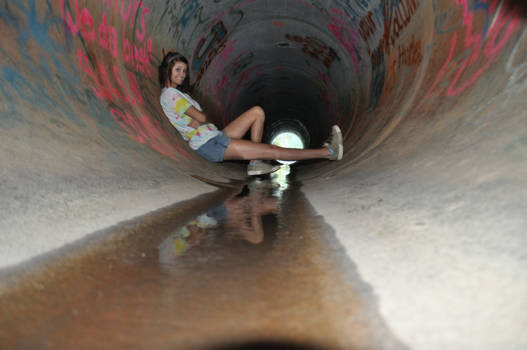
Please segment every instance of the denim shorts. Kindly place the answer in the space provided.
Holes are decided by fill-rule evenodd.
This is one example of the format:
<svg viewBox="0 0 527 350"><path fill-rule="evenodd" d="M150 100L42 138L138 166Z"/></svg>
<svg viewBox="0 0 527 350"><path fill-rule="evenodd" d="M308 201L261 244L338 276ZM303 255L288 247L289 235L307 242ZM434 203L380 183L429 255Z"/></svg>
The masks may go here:
<svg viewBox="0 0 527 350"><path fill-rule="evenodd" d="M224 157L225 152L232 138L226 137L224 131L220 131L220 134L214 137L201 146L195 151L199 154L206 159L213 162L222 162Z"/></svg>

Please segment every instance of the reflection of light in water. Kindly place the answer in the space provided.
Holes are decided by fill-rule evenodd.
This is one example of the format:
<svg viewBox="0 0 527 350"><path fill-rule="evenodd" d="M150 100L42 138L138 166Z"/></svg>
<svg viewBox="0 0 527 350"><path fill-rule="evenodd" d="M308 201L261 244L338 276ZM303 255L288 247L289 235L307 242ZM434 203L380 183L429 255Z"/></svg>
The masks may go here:
<svg viewBox="0 0 527 350"><path fill-rule="evenodd" d="M277 135L271 140L271 144L276 145L281 147L301 149L305 148L304 144L302 140L296 133L290 132L284 132ZM279 163L286 164L292 164L296 161L286 161L278 160Z"/></svg>
<svg viewBox="0 0 527 350"><path fill-rule="evenodd" d="M290 172L290 166L288 165L282 165L279 170L275 172L270 174L271 181L272 183L277 185L276 188L274 195L278 197L280 197L281 193L288 188L288 185L287 176Z"/></svg>

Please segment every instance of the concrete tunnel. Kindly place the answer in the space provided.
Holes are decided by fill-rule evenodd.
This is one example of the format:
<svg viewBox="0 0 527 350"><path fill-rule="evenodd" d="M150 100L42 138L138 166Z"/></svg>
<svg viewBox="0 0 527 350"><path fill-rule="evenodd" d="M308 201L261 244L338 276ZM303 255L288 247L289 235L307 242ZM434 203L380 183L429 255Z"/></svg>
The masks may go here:
<svg viewBox="0 0 527 350"><path fill-rule="evenodd" d="M525 5L507 0L280 0L152 1L3 0L0 5L0 97L0 204L0 265L4 292L37 267L63 257L71 246L95 236L104 241L112 228L171 205L191 202L194 198L216 191L220 185L246 181L243 163L212 164L200 158L181 139L160 110L157 71L163 49L179 51L187 56L195 94L209 116L220 128L250 106L261 105L266 111L266 139L280 131L292 131L304 136L311 148L323 143L333 123L342 126L345 150L342 162L314 161L292 165L295 178L302 183L301 192L335 237L375 299L378 314L397 342L380 344L377 348L446 349L527 349L527 299L527 37Z"/></svg>

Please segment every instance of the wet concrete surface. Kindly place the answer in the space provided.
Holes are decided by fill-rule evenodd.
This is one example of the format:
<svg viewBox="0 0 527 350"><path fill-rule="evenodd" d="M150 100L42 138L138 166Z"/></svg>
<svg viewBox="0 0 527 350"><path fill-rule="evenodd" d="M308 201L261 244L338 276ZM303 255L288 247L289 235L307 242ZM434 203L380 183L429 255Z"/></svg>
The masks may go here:
<svg viewBox="0 0 527 350"><path fill-rule="evenodd" d="M364 282L336 239L333 230L313 210L301 192L299 183L287 184L284 173L279 173L270 178L258 179L236 189L216 193L214 198L201 198L195 206L184 213L171 209L159 214L147 224L128 223L125 232L82 253L76 253L40 267L39 271L4 290L0 297L0 348L5 349L306 349L354 349L405 348L391 334L377 312L376 300L370 287Z"/></svg>

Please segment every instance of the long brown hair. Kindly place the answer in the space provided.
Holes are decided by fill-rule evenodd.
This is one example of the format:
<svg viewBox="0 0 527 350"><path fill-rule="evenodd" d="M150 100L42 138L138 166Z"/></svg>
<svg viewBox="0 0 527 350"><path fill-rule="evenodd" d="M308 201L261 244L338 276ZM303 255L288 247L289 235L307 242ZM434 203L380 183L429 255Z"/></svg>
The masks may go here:
<svg viewBox="0 0 527 350"><path fill-rule="evenodd" d="M172 51L170 51L165 54L164 49L163 51L164 57L158 69L158 73L159 81L161 88L163 88L172 83L171 78L171 73L174 66L176 62L184 62L187 66L187 73L185 79L178 89L184 92L190 92L190 77L188 65L188 61L182 54Z"/></svg>

